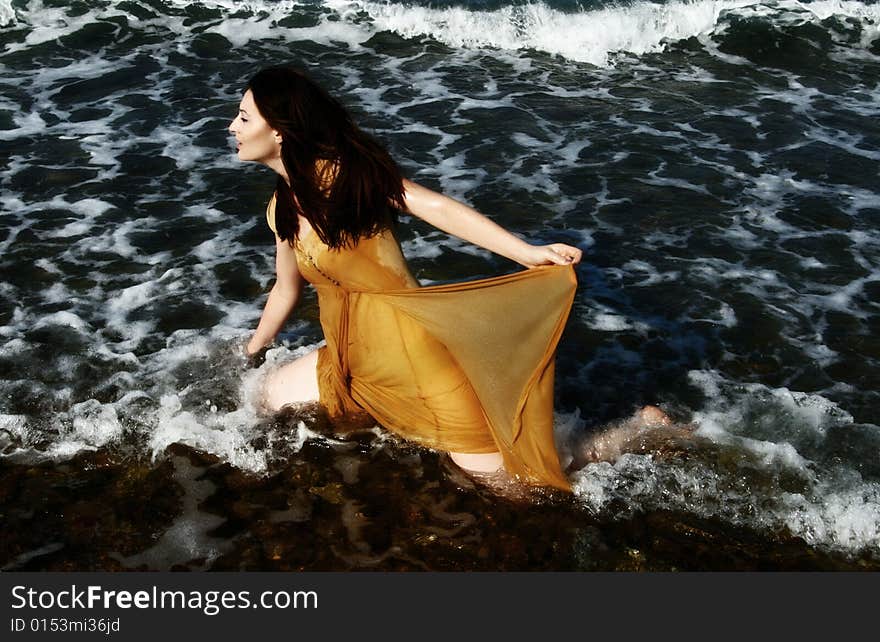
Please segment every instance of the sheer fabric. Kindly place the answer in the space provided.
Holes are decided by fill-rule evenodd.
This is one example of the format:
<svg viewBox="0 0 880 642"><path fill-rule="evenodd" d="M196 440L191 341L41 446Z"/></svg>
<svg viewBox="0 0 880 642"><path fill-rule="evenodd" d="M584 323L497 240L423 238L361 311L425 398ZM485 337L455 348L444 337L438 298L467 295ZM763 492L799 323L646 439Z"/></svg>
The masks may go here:
<svg viewBox="0 0 880 642"><path fill-rule="evenodd" d="M388 430L428 447L453 452L478 453L501 451L507 471L524 481L569 490L571 486L561 471L553 435L554 353L571 308L577 283L573 266L542 266L503 276L458 283L421 287L409 270L393 231L387 230L380 235L360 240L355 248L331 251L312 230L294 243L300 272L316 288L326 346L319 349L317 364L320 401L332 418L366 412ZM274 197L267 208L267 221L274 232Z"/></svg>

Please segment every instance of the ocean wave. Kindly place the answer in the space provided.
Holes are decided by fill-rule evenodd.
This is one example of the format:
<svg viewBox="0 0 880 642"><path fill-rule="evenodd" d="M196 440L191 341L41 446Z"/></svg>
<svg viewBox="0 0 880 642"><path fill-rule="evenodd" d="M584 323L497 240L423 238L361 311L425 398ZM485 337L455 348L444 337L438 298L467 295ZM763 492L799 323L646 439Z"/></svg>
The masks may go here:
<svg viewBox="0 0 880 642"><path fill-rule="evenodd" d="M0 0L0 27L6 26L12 23L16 20L16 13L12 6L12 0Z"/></svg>
<svg viewBox="0 0 880 642"><path fill-rule="evenodd" d="M195 3L188 0L169 0L147 3L120 2L96 3L90 13L66 19L57 8L46 9L40 0L12 5L11 0L0 0L0 26L23 22L45 31L48 38L56 38L93 20L128 14L134 26L166 22L174 33L180 33L179 17L186 15L188 24L225 36L235 47L265 38L324 41L328 39L359 47L376 33L389 32L406 39L427 38L456 49L531 50L599 66L611 66L620 55L641 55L664 52L670 44L695 38L706 44L712 39L734 38L778 47L779 29L792 29L806 24L819 25L823 33L834 42L866 50L880 37L880 4L846 0L799 1L707 0L597 4L574 10L543 2L508 4L492 9L476 9L465 6L426 6L419 4L363 0L279 1L212 0ZM774 30L742 29L743 22L772 26ZM310 19L292 26L289 18L308 14ZM47 38L31 35L28 40L31 45ZM51 29L46 23L45 12L53 14ZM132 14L135 5L142 5L137 16Z"/></svg>
<svg viewBox="0 0 880 642"><path fill-rule="evenodd" d="M359 12L369 15L376 30L394 32L405 38L427 36L455 48L533 49L573 60L607 67L618 53L638 55L662 52L669 43L694 38L705 38L725 29L731 17L742 14L775 24L794 25L825 20L832 16L851 18L862 23L869 43L878 37L876 28L880 20L880 7L847 0L831 0L809 3L799 1L756 3L751 0L703 0L662 3L643 2L592 9L572 14L541 3L505 7L494 11L472 11L461 8L434 9L390 3L338 0L328 0L327 4L344 16L351 16Z"/></svg>
<svg viewBox="0 0 880 642"><path fill-rule="evenodd" d="M689 382L705 394L705 403L693 416L696 436L687 457L670 458L659 454L629 453L612 462L591 463L575 475L574 490L585 509L595 514L622 517L649 510L682 511L772 533L786 531L815 547L852 554L875 553L880 539L880 488L875 467L850 468L838 444L843 440L862 440L865 445L876 443L880 430L876 425L856 425L851 414L821 395L728 380L716 371L690 371Z"/></svg>

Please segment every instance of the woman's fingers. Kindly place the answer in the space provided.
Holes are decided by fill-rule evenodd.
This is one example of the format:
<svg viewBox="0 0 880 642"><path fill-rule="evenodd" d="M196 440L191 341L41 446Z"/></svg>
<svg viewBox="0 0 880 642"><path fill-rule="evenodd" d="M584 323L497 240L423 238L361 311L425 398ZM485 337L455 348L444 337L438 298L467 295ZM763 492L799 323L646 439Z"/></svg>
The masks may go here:
<svg viewBox="0 0 880 642"><path fill-rule="evenodd" d="M582 254L581 250L577 248L563 244L554 244L549 246L553 251L555 255L560 260L554 260L555 263L560 264L575 264L580 262Z"/></svg>
<svg viewBox="0 0 880 642"><path fill-rule="evenodd" d="M559 243L541 246L532 246L531 257L522 263L528 267L551 264L562 265L573 265L579 263L583 253L577 248Z"/></svg>

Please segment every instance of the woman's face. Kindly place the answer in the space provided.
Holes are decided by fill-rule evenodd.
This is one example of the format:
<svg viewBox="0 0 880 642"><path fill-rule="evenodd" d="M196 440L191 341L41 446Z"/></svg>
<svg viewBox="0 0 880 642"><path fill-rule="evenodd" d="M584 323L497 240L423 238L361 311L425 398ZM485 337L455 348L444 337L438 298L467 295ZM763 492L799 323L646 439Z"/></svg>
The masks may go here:
<svg viewBox="0 0 880 642"><path fill-rule="evenodd" d="M236 138L238 158L243 161L254 161L269 164L274 160L280 160L281 146L281 137L259 113L251 91L247 89L239 105L239 113L229 125L229 132Z"/></svg>

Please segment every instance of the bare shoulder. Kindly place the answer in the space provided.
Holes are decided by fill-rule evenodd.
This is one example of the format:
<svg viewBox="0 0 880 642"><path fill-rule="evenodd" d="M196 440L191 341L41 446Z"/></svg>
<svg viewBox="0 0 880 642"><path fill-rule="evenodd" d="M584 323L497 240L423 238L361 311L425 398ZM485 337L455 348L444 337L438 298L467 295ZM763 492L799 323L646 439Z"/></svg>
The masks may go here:
<svg viewBox="0 0 880 642"><path fill-rule="evenodd" d="M275 220L276 204L276 194L274 191L267 205L266 210L266 221L268 226L271 230L277 237L277 232Z"/></svg>
<svg viewBox="0 0 880 642"><path fill-rule="evenodd" d="M276 234L275 240L276 249L275 262L277 282L283 287L290 285L297 285L300 280L299 259L295 248L287 241L282 239Z"/></svg>

